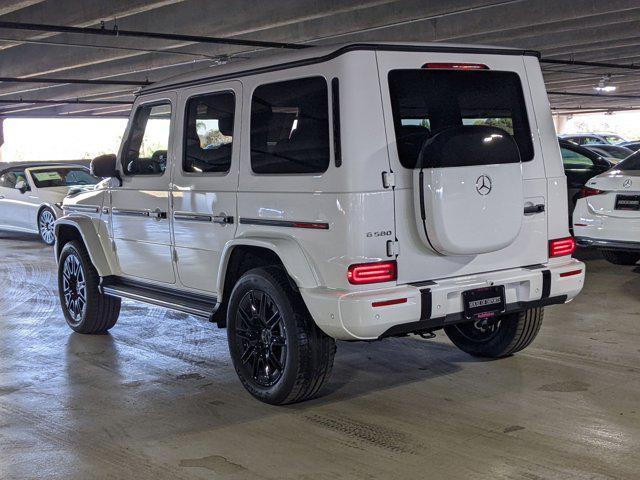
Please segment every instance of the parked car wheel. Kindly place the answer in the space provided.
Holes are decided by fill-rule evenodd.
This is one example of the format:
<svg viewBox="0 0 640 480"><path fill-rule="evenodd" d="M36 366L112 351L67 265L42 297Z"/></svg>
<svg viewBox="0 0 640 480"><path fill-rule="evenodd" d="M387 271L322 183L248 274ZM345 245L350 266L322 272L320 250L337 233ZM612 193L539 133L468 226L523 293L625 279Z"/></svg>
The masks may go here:
<svg viewBox="0 0 640 480"><path fill-rule="evenodd" d="M443 329L449 338L458 348L471 355L481 357L499 358L511 355L529 346L537 335L543 319L543 308L534 308L521 312L485 319L448 326Z"/></svg>
<svg viewBox="0 0 640 480"><path fill-rule="evenodd" d="M56 219L53 211L50 208L46 207L39 212L38 217L38 230L42 241L46 244L52 246L55 242L55 237L54 224Z"/></svg>
<svg viewBox="0 0 640 480"><path fill-rule="evenodd" d="M59 295L64 315L68 325L76 332L88 334L104 333L114 326L118 319L121 303L120 298L102 294L99 290L99 276L84 247L77 242L73 241L64 245L60 257L58 265L58 275Z"/></svg>
<svg viewBox="0 0 640 480"><path fill-rule="evenodd" d="M250 394L261 401L272 404L284 404L304 401L317 395L330 376L336 349L335 341L320 330L315 324L298 293L294 291L285 272L280 267L255 268L242 276L235 286L230 296L227 314L228 339L231 356L235 369L243 385Z"/></svg>
<svg viewBox="0 0 640 480"><path fill-rule="evenodd" d="M602 249L601 252L605 260L611 263L618 265L633 265L637 263L640 258L640 254L636 252L616 250Z"/></svg>

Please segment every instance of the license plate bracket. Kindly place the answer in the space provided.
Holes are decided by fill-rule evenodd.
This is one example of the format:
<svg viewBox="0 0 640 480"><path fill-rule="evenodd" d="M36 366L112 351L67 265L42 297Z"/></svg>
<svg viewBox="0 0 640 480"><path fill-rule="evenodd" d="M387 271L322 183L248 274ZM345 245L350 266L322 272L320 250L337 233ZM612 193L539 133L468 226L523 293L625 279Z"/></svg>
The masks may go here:
<svg viewBox="0 0 640 480"><path fill-rule="evenodd" d="M640 195L617 195L615 202L615 210L621 210L636 211L640 210Z"/></svg>
<svg viewBox="0 0 640 480"><path fill-rule="evenodd" d="M463 308L464 318L469 319L489 318L504 312L506 308L505 293L505 289L503 285L497 286L484 287L462 292Z"/></svg>

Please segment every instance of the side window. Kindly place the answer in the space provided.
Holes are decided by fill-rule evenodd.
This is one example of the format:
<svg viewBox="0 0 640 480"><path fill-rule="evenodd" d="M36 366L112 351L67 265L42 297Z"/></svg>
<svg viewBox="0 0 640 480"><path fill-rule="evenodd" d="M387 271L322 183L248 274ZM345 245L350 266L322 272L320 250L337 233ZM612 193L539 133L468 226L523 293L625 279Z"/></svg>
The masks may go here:
<svg viewBox="0 0 640 480"><path fill-rule="evenodd" d="M561 152L565 169L571 169L575 170L582 169L590 169L594 167L594 162L587 157L581 154L565 148L561 148Z"/></svg>
<svg viewBox="0 0 640 480"><path fill-rule="evenodd" d="M183 171L197 173L205 173L228 172L231 166L235 103L234 93L225 92L192 98L187 102L184 146Z"/></svg>
<svg viewBox="0 0 640 480"><path fill-rule="evenodd" d="M24 171L10 171L4 173L0 178L0 187L11 188L13 189L18 181L22 180L26 182L26 177Z"/></svg>
<svg viewBox="0 0 640 480"><path fill-rule="evenodd" d="M164 173L166 167L170 128L171 105L167 102L162 104L144 105L138 108L135 114L122 161L122 168L125 175L160 175Z"/></svg>
<svg viewBox="0 0 640 480"><path fill-rule="evenodd" d="M582 144L586 145L591 144L598 144L603 142L599 139L595 137L586 137L581 140L583 140Z"/></svg>
<svg viewBox="0 0 640 480"><path fill-rule="evenodd" d="M15 175L11 172L6 172L0 176L0 187L9 188L14 188L15 184Z"/></svg>
<svg viewBox="0 0 640 480"><path fill-rule="evenodd" d="M253 172L260 174L284 174L321 173L326 171L330 162L329 128L328 115L328 91L326 79L320 77L312 77L263 85L257 88L253 94L251 108L251 165Z"/></svg>

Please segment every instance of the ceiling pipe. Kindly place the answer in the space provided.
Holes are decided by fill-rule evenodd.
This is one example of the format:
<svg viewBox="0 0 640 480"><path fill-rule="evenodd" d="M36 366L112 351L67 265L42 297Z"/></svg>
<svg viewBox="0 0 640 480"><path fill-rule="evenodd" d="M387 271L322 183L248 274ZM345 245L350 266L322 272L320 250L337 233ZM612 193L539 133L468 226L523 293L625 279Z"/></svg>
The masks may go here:
<svg viewBox="0 0 640 480"><path fill-rule="evenodd" d="M0 99L0 104L38 104L53 105L76 104L84 104L107 105L132 105L133 102L126 101L104 100L55 100L25 99Z"/></svg>
<svg viewBox="0 0 640 480"><path fill-rule="evenodd" d="M248 46L266 48L291 49L302 49L307 48L310 46L293 43L262 41L217 37L151 32L119 29L117 26L112 29L105 28L104 23L101 28L91 27L83 27L63 26L47 24L0 21L0 28L5 29L38 31L56 33L65 33L120 37L154 38L155 39L181 41L197 43L206 43Z"/></svg>
<svg viewBox="0 0 640 480"><path fill-rule="evenodd" d="M640 99L640 95L611 94L584 93L572 92L566 92L548 91L547 94L550 95L576 96L579 97L589 97L608 98L631 99Z"/></svg>
<svg viewBox="0 0 640 480"><path fill-rule="evenodd" d="M640 70L640 65L630 64L618 64L599 62L582 61L574 60L564 60L552 59L540 58L540 63L554 64L565 65L584 66L604 68L613 69L623 69Z"/></svg>
<svg viewBox="0 0 640 480"><path fill-rule="evenodd" d="M40 77L0 77L0 82L19 83L35 83L58 84L76 84L99 85L115 85L138 86L146 86L151 84L151 82L147 81L120 80L98 79L74 79L62 78Z"/></svg>

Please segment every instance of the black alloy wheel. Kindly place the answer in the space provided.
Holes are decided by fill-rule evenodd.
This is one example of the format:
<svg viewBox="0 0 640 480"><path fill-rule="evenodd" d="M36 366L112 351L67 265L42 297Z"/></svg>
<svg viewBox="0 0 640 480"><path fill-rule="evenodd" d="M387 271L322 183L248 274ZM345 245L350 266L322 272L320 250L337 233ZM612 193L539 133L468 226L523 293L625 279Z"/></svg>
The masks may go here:
<svg viewBox="0 0 640 480"><path fill-rule="evenodd" d="M282 376L286 366L287 352L287 338L285 324L278 308L274 301L267 293L256 290L247 291L240 301L236 315L236 341L241 354L239 367L243 372L245 376L252 378L255 383L262 387L270 387L276 384Z"/></svg>

